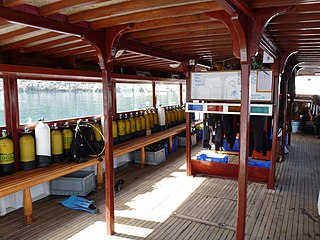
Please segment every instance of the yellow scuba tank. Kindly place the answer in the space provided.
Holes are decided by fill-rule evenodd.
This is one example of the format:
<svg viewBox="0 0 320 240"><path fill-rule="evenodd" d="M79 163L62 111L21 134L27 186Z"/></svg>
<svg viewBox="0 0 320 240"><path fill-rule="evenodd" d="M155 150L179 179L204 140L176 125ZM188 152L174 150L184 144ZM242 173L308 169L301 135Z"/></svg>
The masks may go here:
<svg viewBox="0 0 320 240"><path fill-rule="evenodd" d="M136 136L140 136L141 134L141 120L139 116L139 113L137 112L135 117L134 120L135 118L136 132Z"/></svg>
<svg viewBox="0 0 320 240"><path fill-rule="evenodd" d="M122 113L121 115L120 113L119 118L117 122L118 132L118 138L119 142L124 142L126 139L126 124L124 120L122 118Z"/></svg>
<svg viewBox="0 0 320 240"><path fill-rule="evenodd" d="M170 107L169 113L170 113L171 122L171 126L175 126L176 124L175 115L172 108Z"/></svg>
<svg viewBox="0 0 320 240"><path fill-rule="evenodd" d="M177 112L176 107L174 107L173 110L174 117L175 121L175 125L178 125L179 124L178 115L178 110Z"/></svg>
<svg viewBox="0 0 320 240"><path fill-rule="evenodd" d="M133 113L130 113L130 118L129 118L131 130L131 136L133 139L136 135L136 124L135 120L133 116Z"/></svg>
<svg viewBox="0 0 320 240"><path fill-rule="evenodd" d="M74 135L72 130L70 129L69 124L70 123L66 122L62 131L63 139L63 148L65 157L68 158L70 157L70 152L71 146L73 142L73 139Z"/></svg>
<svg viewBox="0 0 320 240"><path fill-rule="evenodd" d="M181 125L183 122L182 111L181 107L178 107L177 112L178 110L178 120Z"/></svg>
<svg viewBox="0 0 320 240"><path fill-rule="evenodd" d="M144 116L143 117L143 113L144 112L140 111L140 116L141 130L140 129L141 134L139 135L143 136L146 135L146 120Z"/></svg>
<svg viewBox="0 0 320 240"><path fill-rule="evenodd" d="M2 130L2 135L0 139L0 176L4 176L13 174L15 171L15 165L14 150L13 141L9 138L6 136L8 135L6 130Z"/></svg>
<svg viewBox="0 0 320 240"><path fill-rule="evenodd" d="M154 110L153 108L152 112L154 125L154 132L158 132L159 130L159 126L158 115L155 108Z"/></svg>
<svg viewBox="0 0 320 240"><path fill-rule="evenodd" d="M102 136L102 130L101 125L96 121L98 120L94 119L93 128L92 128L93 130L94 140L98 142L103 141Z"/></svg>
<svg viewBox="0 0 320 240"><path fill-rule="evenodd" d="M35 140L33 136L31 135L31 131L27 128L25 128L19 140L19 144L20 164L20 170L25 170L23 171L30 170L36 168L35 146Z"/></svg>
<svg viewBox="0 0 320 240"><path fill-rule="evenodd" d="M112 130L113 140L113 144L119 143L118 142L118 134L117 123L114 118L114 116L112 116Z"/></svg>
<svg viewBox="0 0 320 240"><path fill-rule="evenodd" d="M148 112L150 120L150 126L151 132L154 132L154 122L153 115L151 111L152 110L148 110Z"/></svg>
<svg viewBox="0 0 320 240"><path fill-rule="evenodd" d="M166 121L166 127L169 128L171 127L171 115L170 110L167 106L165 113Z"/></svg>
<svg viewBox="0 0 320 240"><path fill-rule="evenodd" d="M124 119L125 123L125 127L126 131L125 129L126 136L126 140L130 140L132 138L131 129L131 124L129 118L128 120L128 116L129 115L125 114L125 121Z"/></svg>
<svg viewBox="0 0 320 240"><path fill-rule="evenodd" d="M63 150L63 135L61 131L59 129L56 123L55 123L52 128L51 135L51 153L53 162L59 162L63 161L64 157Z"/></svg>
<svg viewBox="0 0 320 240"><path fill-rule="evenodd" d="M146 135L150 135L151 133L151 127L150 120L150 116L147 110L146 110L144 115L146 124Z"/></svg>

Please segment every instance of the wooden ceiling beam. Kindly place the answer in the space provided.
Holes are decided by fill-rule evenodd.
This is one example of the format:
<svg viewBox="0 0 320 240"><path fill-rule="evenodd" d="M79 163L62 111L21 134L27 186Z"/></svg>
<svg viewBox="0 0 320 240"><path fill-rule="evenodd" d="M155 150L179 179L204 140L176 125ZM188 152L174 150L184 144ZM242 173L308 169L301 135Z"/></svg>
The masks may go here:
<svg viewBox="0 0 320 240"><path fill-rule="evenodd" d="M22 0L2 0L2 5L6 7L16 7L21 5L26 4L32 1Z"/></svg>
<svg viewBox="0 0 320 240"><path fill-rule="evenodd" d="M18 11L5 7L0 7L0 19L3 19L9 22L26 26L33 27L38 29L51 31L57 34L63 34L72 35L76 37L83 38L97 45L102 46L104 45L104 33L95 31L88 28L84 28L79 26L73 25L66 22L63 23L43 17Z"/></svg>
<svg viewBox="0 0 320 240"><path fill-rule="evenodd" d="M33 28L25 27L20 29L4 34L0 35L0 41L3 45L4 42L8 42L13 41L18 37L20 37L24 35L29 35L29 34L40 30Z"/></svg>
<svg viewBox="0 0 320 240"><path fill-rule="evenodd" d="M185 44L194 43L209 42L207 41L216 42L220 42L231 41L230 33L225 35L221 35L212 37L204 36L206 37L201 37L187 38L171 40L164 41L152 43L152 46L160 47L163 46L171 46Z"/></svg>
<svg viewBox="0 0 320 240"><path fill-rule="evenodd" d="M85 43L81 41L82 42L76 42L72 43L57 47L49 48L51 49L41 51L40 54L41 55L49 55L56 54L70 50L79 49L85 47L89 47L90 45Z"/></svg>
<svg viewBox="0 0 320 240"><path fill-rule="evenodd" d="M228 40L217 42L210 40L205 41L207 42L190 42L186 44L185 43L173 45L169 45L165 46L165 49L171 50L183 48L194 48L208 46L215 46L219 47L228 46L232 46L232 44L231 40L232 39Z"/></svg>
<svg viewBox="0 0 320 240"><path fill-rule="evenodd" d="M39 8L40 15L44 16L48 16L63 12L74 8L77 8L85 6L89 6L89 5L98 3L105 2L105 0L70 0L68 1L60 1L50 4L44 6ZM112 0L107 0L110 1Z"/></svg>
<svg viewBox="0 0 320 240"><path fill-rule="evenodd" d="M198 14L194 15L191 15L175 17L172 17L148 21L135 23L133 28L127 32L132 32L143 31L153 29L161 28L165 27L176 26L184 24L199 23L206 22L210 20L206 15L202 14Z"/></svg>
<svg viewBox="0 0 320 240"><path fill-rule="evenodd" d="M228 30L225 27L224 29L208 30L195 31L191 32L187 31L175 34L167 34L159 36L149 37L144 38L140 38L140 41L146 43L151 43L164 41L178 39L189 39L197 37L210 37L229 34Z"/></svg>
<svg viewBox="0 0 320 240"><path fill-rule="evenodd" d="M154 29L152 30L141 31L132 33L128 33L126 34L127 38L143 38L147 37L164 35L169 34L176 34L181 32L185 32L187 28L189 32L190 31L203 31L219 29L225 29L225 27L222 23L218 22L213 22L209 21L205 23L195 23L182 25L167 27Z"/></svg>
<svg viewBox="0 0 320 240"><path fill-rule="evenodd" d="M281 24L286 23L286 24L291 23L295 23L293 24L300 23L318 22L320 21L319 14L319 13L300 14L294 13L290 13L282 15L281 15L274 18L268 25L269 26Z"/></svg>
<svg viewBox="0 0 320 240"><path fill-rule="evenodd" d="M272 33L272 37L273 35L274 39L277 39L277 37L281 37L286 36L286 37L290 36L294 36L298 37L303 36L318 37L320 31L318 30L300 30L302 31L296 30L291 30L293 31L288 31L276 32Z"/></svg>
<svg viewBox="0 0 320 240"><path fill-rule="evenodd" d="M26 47L36 45L37 42L46 42L50 41L50 39L61 36L60 35L60 34L54 32L51 32L47 33L31 38L16 42L11 44L5 45L0 47L0 51L10 51L15 49L19 49L23 47Z"/></svg>
<svg viewBox="0 0 320 240"><path fill-rule="evenodd" d="M119 40L118 49L127 49L133 52L134 52L150 56L154 56L160 58L167 59L179 62L185 61L185 57L180 55L174 54L165 50L153 47L134 41L129 40L124 38L123 38Z"/></svg>
<svg viewBox="0 0 320 240"><path fill-rule="evenodd" d="M175 17L182 16L191 15L208 12L208 9L213 11L217 10L221 10L221 7L214 2L206 2L202 3L191 4L173 7L168 7L161 9L151 10L146 12L142 12L130 14L127 14L123 16L113 17L100 20L90 23L90 26L94 29L99 29L116 25L125 24L133 22L140 22L171 17ZM153 3L159 1L149 1Z"/></svg>
<svg viewBox="0 0 320 240"><path fill-rule="evenodd" d="M62 52L63 53L53 54L52 56L59 58L63 57L74 56L85 53L95 52L94 48L91 46L85 46L87 47L79 48L74 50L70 50Z"/></svg>
<svg viewBox="0 0 320 240"><path fill-rule="evenodd" d="M182 1L172 0L160 0L154 1L136 0L134 1L122 2L114 4L111 6L107 6L80 12L75 14L73 14L68 17L68 21L71 23L76 23L84 21L88 21L90 22L103 19L109 19L117 16L120 17L124 15L132 15L138 13L149 11L153 11L157 9L172 7L181 5ZM193 0L188 0L182 2L187 5L202 2L208 2L211 0L199 0L201 1ZM132 21L126 22L128 23Z"/></svg>
<svg viewBox="0 0 320 240"><path fill-rule="evenodd" d="M27 53L38 52L43 50L50 49L54 47L64 46L64 45L77 42L81 42L81 40L79 38L71 36L72 37L68 37L65 35L61 35L61 38L56 40L51 41L39 44L37 44L31 47L22 48L20 51L20 52Z"/></svg>
<svg viewBox="0 0 320 240"><path fill-rule="evenodd" d="M284 23L275 25L271 25L267 27L269 33L273 32L284 31L295 31L314 30L320 30L320 22L311 22L307 23L296 23L292 24Z"/></svg>
<svg viewBox="0 0 320 240"><path fill-rule="evenodd" d="M309 7L314 5L316 9L318 4L318 1L314 0L303 1L289 0L274 1L256 0L251 0L247 2L249 3L248 4L252 9L259 8L263 8L278 7L295 6L296 11L302 12L306 12L310 11L312 7Z"/></svg>

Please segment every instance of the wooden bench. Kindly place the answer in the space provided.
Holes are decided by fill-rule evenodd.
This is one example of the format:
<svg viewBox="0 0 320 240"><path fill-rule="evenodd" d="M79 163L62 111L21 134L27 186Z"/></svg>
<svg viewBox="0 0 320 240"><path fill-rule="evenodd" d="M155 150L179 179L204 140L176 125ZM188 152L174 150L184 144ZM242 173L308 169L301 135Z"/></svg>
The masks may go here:
<svg viewBox="0 0 320 240"><path fill-rule="evenodd" d="M23 202L25 222L26 224L30 224L33 222L32 211L32 199L30 191L30 188L36 185L49 181L80 170L84 168L92 166L97 164L97 182L98 188L102 188L103 184L102 163L97 160L99 159L95 158L83 163L55 163L45 168L37 168L30 171L19 171L13 175L0 178L0 198L17 192L23 190Z"/></svg>
<svg viewBox="0 0 320 240"><path fill-rule="evenodd" d="M0 198L17 192L23 190L23 202L25 223L30 225L33 221L32 212L32 199L30 191L30 188L34 186L63 176L97 164L97 184L99 189L101 189L103 185L103 179L102 162L99 162L97 158L93 158L86 162L82 163L55 163L45 168L39 168L28 171L20 171L11 176L1 177L0 180ZM147 136L140 137L134 140L116 145L113 152L114 158L130 152L140 149L141 167L144 167L145 159L145 146L149 145L167 138L169 138L169 152L172 152L172 137L181 132L185 131L186 127L184 124ZM200 124L202 122L198 122L193 124L196 125Z"/></svg>

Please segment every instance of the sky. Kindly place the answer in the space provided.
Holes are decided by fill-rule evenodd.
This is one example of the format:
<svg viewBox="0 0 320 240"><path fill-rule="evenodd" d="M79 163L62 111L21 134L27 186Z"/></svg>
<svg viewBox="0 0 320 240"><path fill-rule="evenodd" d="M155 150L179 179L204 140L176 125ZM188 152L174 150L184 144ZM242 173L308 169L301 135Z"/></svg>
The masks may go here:
<svg viewBox="0 0 320 240"><path fill-rule="evenodd" d="M297 76L295 80L296 94L304 94L313 95L315 94L320 95L320 76Z"/></svg>

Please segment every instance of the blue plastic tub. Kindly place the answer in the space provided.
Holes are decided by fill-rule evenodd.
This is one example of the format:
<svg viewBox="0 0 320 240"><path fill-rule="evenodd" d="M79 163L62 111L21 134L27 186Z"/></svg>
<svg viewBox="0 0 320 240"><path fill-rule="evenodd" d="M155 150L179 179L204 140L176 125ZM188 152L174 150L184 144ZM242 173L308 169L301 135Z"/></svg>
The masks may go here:
<svg viewBox="0 0 320 240"><path fill-rule="evenodd" d="M224 154L215 154L215 155L210 157L205 154L201 154L197 156L197 160L208 161L213 162L228 163L228 156Z"/></svg>
<svg viewBox="0 0 320 240"><path fill-rule="evenodd" d="M165 149L165 155L167 159L168 156L168 143L165 143L163 144Z"/></svg>
<svg viewBox="0 0 320 240"><path fill-rule="evenodd" d="M271 162L272 161L262 161L253 159L249 159L248 162L248 166L260 167L265 168L270 168Z"/></svg>
<svg viewBox="0 0 320 240"><path fill-rule="evenodd" d="M226 139L223 139L223 147L225 151L238 152L239 152L239 139L236 139L234 144L233 148L230 148L227 143Z"/></svg>
<svg viewBox="0 0 320 240"><path fill-rule="evenodd" d="M173 140L172 138L172 152L176 152L178 149L178 138L174 138Z"/></svg>

